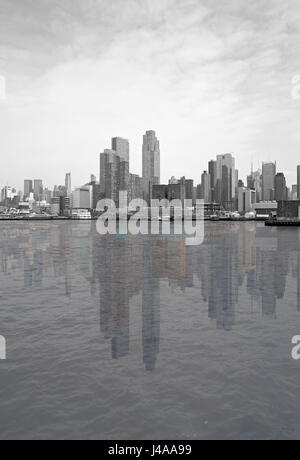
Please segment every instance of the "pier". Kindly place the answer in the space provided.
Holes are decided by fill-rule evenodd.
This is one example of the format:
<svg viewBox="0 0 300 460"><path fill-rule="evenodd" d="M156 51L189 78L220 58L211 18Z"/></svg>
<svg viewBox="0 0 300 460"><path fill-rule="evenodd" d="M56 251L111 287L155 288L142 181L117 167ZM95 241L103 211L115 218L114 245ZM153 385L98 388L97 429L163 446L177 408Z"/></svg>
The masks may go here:
<svg viewBox="0 0 300 460"><path fill-rule="evenodd" d="M276 227L300 227L300 219L292 219L286 218L288 219L270 219L265 222L266 227L267 226Z"/></svg>

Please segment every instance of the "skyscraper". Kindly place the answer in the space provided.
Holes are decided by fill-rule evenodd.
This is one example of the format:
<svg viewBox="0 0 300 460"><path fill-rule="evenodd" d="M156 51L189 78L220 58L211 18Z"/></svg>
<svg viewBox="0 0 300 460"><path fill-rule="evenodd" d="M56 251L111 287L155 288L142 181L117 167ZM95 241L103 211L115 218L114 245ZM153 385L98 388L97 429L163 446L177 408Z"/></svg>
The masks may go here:
<svg viewBox="0 0 300 460"><path fill-rule="evenodd" d="M33 181L31 180L25 180L24 183L24 196L27 197L33 192Z"/></svg>
<svg viewBox="0 0 300 460"><path fill-rule="evenodd" d="M210 176L207 171L204 171L201 177L201 193L202 197L201 197L205 202L206 203L210 203L211 201L211 181Z"/></svg>
<svg viewBox="0 0 300 460"><path fill-rule="evenodd" d="M275 198L275 183L276 167L276 163L269 162L271 163L263 163L262 170L262 200L265 201L273 201Z"/></svg>
<svg viewBox="0 0 300 460"><path fill-rule="evenodd" d="M43 184L42 180L34 180L34 197L36 201L38 201L42 200L43 190Z"/></svg>
<svg viewBox="0 0 300 460"><path fill-rule="evenodd" d="M256 193L254 189L252 188L239 187L238 190L238 212L242 214L249 213L250 211L254 211L254 207L256 202Z"/></svg>
<svg viewBox="0 0 300 460"><path fill-rule="evenodd" d="M256 191L256 198L259 203L262 199L262 172L260 169L256 171L251 171L251 175L247 177L247 187Z"/></svg>
<svg viewBox="0 0 300 460"><path fill-rule="evenodd" d="M298 166L297 167L297 189L298 199L300 199L300 165Z"/></svg>
<svg viewBox="0 0 300 460"><path fill-rule="evenodd" d="M147 131L143 138L143 189L144 199L149 203L151 197L152 185L160 185L160 144L156 136L155 131Z"/></svg>
<svg viewBox="0 0 300 460"><path fill-rule="evenodd" d="M288 190L286 185L286 181L285 177L283 173L277 173L275 177L275 200L278 201L283 201L288 199Z"/></svg>
<svg viewBox="0 0 300 460"><path fill-rule="evenodd" d="M116 138L112 138L112 150L114 150L120 158L120 161L124 161L128 163L129 163L129 141L125 139L118 137L114 137Z"/></svg>
<svg viewBox="0 0 300 460"><path fill-rule="evenodd" d="M72 192L71 181L71 173L67 173L66 176L65 181L65 185L67 196L70 197Z"/></svg>
<svg viewBox="0 0 300 460"><path fill-rule="evenodd" d="M221 203L225 209L229 209L231 210L234 205L235 197L236 185L235 183L236 179L235 160L232 154L227 154L223 155L217 155L217 178L220 182L219 189L220 199Z"/></svg>
<svg viewBox="0 0 300 460"><path fill-rule="evenodd" d="M212 161L209 162L208 167L208 171L210 178L211 195L211 199L213 202L216 201L216 195L215 191L217 183L217 162L212 160Z"/></svg>
<svg viewBox="0 0 300 460"><path fill-rule="evenodd" d="M141 199L143 198L142 185L142 180L140 176L134 174L130 174L129 183L129 202L136 199Z"/></svg>
<svg viewBox="0 0 300 460"><path fill-rule="evenodd" d="M112 138L112 150L116 152L116 153L119 158L119 170L118 174L119 176L118 181L118 185L119 191L125 191L129 192L129 141L120 137Z"/></svg>
<svg viewBox="0 0 300 460"><path fill-rule="evenodd" d="M118 203L119 185L118 187L119 179L120 159L114 150L105 149L103 153L101 153L100 158L100 192L101 198L112 199L116 204Z"/></svg>
<svg viewBox="0 0 300 460"><path fill-rule="evenodd" d="M116 137L112 139L112 149L106 149L100 156L100 194L101 198L108 198L114 200L117 206L119 202L119 192L124 191L129 192L130 185L129 182L129 141L125 139Z"/></svg>

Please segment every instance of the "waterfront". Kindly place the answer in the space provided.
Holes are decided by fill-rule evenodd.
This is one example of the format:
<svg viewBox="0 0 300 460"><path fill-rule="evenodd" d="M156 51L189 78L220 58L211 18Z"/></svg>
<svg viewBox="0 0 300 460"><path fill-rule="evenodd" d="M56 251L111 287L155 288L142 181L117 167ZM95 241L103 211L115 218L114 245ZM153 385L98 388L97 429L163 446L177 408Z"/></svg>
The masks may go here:
<svg viewBox="0 0 300 460"><path fill-rule="evenodd" d="M200 246L187 247L183 237L138 237L98 236L95 222L2 222L0 228L0 269L1 291L0 333L7 340L7 361L0 361L1 394L0 399L0 438L147 439L253 439L300 438L299 363L291 359L291 337L300 334L300 233L298 228L266 228L262 222L205 223L205 242Z"/></svg>

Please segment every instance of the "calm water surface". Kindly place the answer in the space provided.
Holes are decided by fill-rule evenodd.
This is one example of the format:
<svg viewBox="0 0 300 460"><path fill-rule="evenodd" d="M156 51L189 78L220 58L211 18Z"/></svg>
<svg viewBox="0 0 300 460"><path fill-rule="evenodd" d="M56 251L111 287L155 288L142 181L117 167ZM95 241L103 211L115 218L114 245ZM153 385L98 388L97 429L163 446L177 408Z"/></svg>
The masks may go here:
<svg viewBox="0 0 300 460"><path fill-rule="evenodd" d="M183 237L99 237L93 222L63 223L1 223L0 227L0 334L7 340L7 361L0 361L0 435L1 439L26 438L119 439L300 439L300 363L291 359L291 338L300 333L300 229L265 228L263 224L247 223L206 223L205 241L200 247L187 247Z"/></svg>

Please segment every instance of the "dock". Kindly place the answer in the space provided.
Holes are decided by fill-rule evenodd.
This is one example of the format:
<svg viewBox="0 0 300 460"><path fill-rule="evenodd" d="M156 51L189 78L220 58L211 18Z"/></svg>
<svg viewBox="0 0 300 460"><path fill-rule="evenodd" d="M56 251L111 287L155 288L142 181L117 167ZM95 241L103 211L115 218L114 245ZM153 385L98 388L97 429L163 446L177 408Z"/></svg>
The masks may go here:
<svg viewBox="0 0 300 460"><path fill-rule="evenodd" d="M266 227L267 226L276 227L300 227L300 219L270 219L265 222Z"/></svg>

